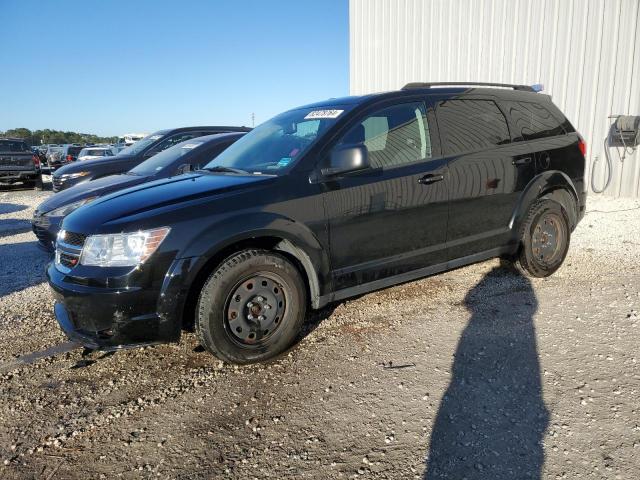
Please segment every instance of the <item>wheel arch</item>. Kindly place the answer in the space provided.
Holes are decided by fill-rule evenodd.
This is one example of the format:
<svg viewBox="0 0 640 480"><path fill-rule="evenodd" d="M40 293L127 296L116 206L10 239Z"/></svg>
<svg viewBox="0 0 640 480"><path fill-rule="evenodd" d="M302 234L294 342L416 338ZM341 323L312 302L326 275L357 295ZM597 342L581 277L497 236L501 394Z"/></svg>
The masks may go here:
<svg viewBox="0 0 640 480"><path fill-rule="evenodd" d="M577 191L572 181L564 172L558 171L547 171L538 175L531 180L521 195L517 204L513 212L509 223L509 227L515 240L519 241L518 235L521 224L526 219L527 213L531 205L537 200L543 197L548 197L560 203L565 210L568 216L571 230L575 228L578 222L579 216L578 211L579 199Z"/></svg>
<svg viewBox="0 0 640 480"><path fill-rule="evenodd" d="M291 234L287 232L267 230L248 232L235 236L213 247L194 264L190 281L188 283L188 291L182 315L183 325L189 327L194 319L195 309L201 288L215 268L228 258L241 250L250 249L266 250L279 253L292 262L299 271L305 282L305 286L310 305L314 309L322 307L321 301L328 276L328 259L317 258L323 256L321 248L314 249L307 245L303 246L300 241L291 238Z"/></svg>

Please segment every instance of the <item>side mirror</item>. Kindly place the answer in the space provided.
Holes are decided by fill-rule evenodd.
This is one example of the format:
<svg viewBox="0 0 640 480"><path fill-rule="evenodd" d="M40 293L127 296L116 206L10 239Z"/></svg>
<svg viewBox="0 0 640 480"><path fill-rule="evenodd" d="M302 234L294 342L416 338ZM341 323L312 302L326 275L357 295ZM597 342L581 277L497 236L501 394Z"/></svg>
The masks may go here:
<svg viewBox="0 0 640 480"><path fill-rule="evenodd" d="M321 170L322 175L329 177L367 169L370 168L370 164L367 147L362 145L351 145L338 148L331 153L330 162L330 166Z"/></svg>

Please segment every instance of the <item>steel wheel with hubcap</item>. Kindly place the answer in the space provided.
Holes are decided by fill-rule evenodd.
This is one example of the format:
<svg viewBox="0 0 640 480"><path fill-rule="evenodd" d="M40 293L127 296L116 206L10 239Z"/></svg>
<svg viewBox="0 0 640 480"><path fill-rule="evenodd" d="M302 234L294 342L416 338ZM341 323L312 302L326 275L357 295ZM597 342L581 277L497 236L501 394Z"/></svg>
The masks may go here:
<svg viewBox="0 0 640 480"><path fill-rule="evenodd" d="M274 252L255 250L244 250L223 261L211 275L202 288L196 311L196 332L201 343L206 349L221 359L233 363L245 364L267 360L285 351L295 340L304 321L306 309L306 287L300 272L286 257Z"/></svg>
<svg viewBox="0 0 640 480"><path fill-rule="evenodd" d="M562 264L568 251L570 240L570 228L567 215L563 207L557 202L546 197L537 201L530 209L526 219L523 223L521 233L521 247L518 260L521 271L535 277L545 277L554 273Z"/></svg>
<svg viewBox="0 0 640 480"><path fill-rule="evenodd" d="M243 345L255 345L266 340L275 333L281 323L286 307L286 296L282 281L277 274L269 273L262 273L241 282L231 293L227 299L225 311L226 323L233 338Z"/></svg>

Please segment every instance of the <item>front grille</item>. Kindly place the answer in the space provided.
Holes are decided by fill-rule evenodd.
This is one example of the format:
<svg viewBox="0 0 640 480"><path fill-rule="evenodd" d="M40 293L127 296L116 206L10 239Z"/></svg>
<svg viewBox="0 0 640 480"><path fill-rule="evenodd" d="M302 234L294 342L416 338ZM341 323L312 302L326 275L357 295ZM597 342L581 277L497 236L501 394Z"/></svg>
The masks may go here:
<svg viewBox="0 0 640 480"><path fill-rule="evenodd" d="M35 224L33 229L36 236L40 242L44 243L48 243L49 241L48 234L47 236L47 231L43 228Z"/></svg>
<svg viewBox="0 0 640 480"><path fill-rule="evenodd" d="M67 272L78 264L86 237L86 235L72 232L64 231L64 234L60 235L56 244L56 264L62 272Z"/></svg>
<svg viewBox="0 0 640 480"><path fill-rule="evenodd" d="M78 262L79 258L79 256L62 252L60 252L58 257L59 263L63 266L67 268L72 268L76 266Z"/></svg>
<svg viewBox="0 0 640 480"><path fill-rule="evenodd" d="M62 186L63 184L62 180L58 177L54 176L52 176L52 186L54 191L58 191Z"/></svg>
<svg viewBox="0 0 640 480"><path fill-rule="evenodd" d="M64 236L61 240L66 244L79 247L83 247L86 237L86 235L78 233L71 232L65 231Z"/></svg>

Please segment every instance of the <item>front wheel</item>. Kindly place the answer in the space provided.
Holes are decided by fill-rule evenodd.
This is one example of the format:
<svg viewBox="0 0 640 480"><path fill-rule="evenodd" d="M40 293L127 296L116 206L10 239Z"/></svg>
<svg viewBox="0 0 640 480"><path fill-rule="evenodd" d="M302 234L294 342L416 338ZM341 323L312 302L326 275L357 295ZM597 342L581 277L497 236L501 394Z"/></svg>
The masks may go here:
<svg viewBox="0 0 640 480"><path fill-rule="evenodd" d="M219 358L230 363L245 364L268 360L288 349L297 337L305 318L307 300L305 283L297 268L285 257L269 251L244 250L228 258L214 271L202 288L196 311L196 334L201 344L210 352Z"/></svg>
<svg viewBox="0 0 640 480"><path fill-rule="evenodd" d="M558 202L548 199L541 199L532 205L521 229L521 247L518 259L520 269L525 273L534 277L548 277L560 268L567 254L570 242L570 229L567 215L564 209Z"/></svg>

